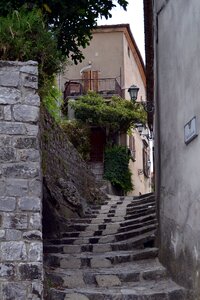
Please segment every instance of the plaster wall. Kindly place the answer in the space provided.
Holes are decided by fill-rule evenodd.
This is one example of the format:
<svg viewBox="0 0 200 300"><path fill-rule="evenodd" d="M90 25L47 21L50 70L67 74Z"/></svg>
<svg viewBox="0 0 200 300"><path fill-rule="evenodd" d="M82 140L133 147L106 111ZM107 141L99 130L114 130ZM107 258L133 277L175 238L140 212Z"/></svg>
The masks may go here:
<svg viewBox="0 0 200 300"><path fill-rule="evenodd" d="M80 71L82 68L88 66L89 63L91 63L91 70L95 71L99 71L99 78L117 78L120 84L120 76L123 72L123 34L120 32L108 32L106 33L96 32L93 36L89 46L82 50L83 54L85 58L82 63L80 63L77 65L72 64L67 66L65 70L63 76L62 73L59 80L61 91L64 87L64 83L69 79L77 79L81 78ZM122 85L124 83L122 77Z"/></svg>
<svg viewBox="0 0 200 300"><path fill-rule="evenodd" d="M134 161L130 160L129 163L129 167L132 172L132 181L134 185L134 190L128 194L131 195L139 195L151 192L150 179L150 178L145 176L143 170L143 141L138 131L134 129L133 134L133 135L135 139L135 159Z"/></svg>
<svg viewBox="0 0 200 300"><path fill-rule="evenodd" d="M156 0L155 3L157 13L158 12L163 8L161 7L164 7L169 0Z"/></svg>
<svg viewBox="0 0 200 300"><path fill-rule="evenodd" d="M125 86L123 86L125 93L125 98L130 100L130 96L128 92L128 87L134 84L139 87L138 97L137 101L141 101L146 99L146 82L144 82L141 76L139 69L137 65L136 58L125 35L123 35L123 48L124 74L124 78ZM132 173L132 181L134 186L134 190L128 194L130 195L138 195L148 193L151 191L150 183L150 179L144 175L143 170L143 141L138 131L133 129L133 134L135 141L136 158L135 161L130 160L129 167Z"/></svg>
<svg viewBox="0 0 200 300"><path fill-rule="evenodd" d="M139 87L138 97L138 101L145 100L146 100L146 96L145 85L147 83L144 83L137 65L136 58L135 58L133 53L127 40L125 35L123 35L123 52L124 70L124 82L125 86L122 87L125 89L125 97L126 99L130 99L129 93L128 92L128 88L133 84Z"/></svg>
<svg viewBox="0 0 200 300"><path fill-rule="evenodd" d="M200 62L199 57L200 41L199 37L200 27L200 4L199 0L186 1L188 0L164 1L157 0L155 4L157 23L157 36L155 36L157 73L156 80L157 107L156 107L157 129L158 134L157 138L160 156L157 160L156 170L160 170L159 177L159 184L157 187L157 194L159 199L160 215L160 259L167 266L174 278L180 283L196 291L195 300L200 298L200 186L199 182L200 174L200 138L199 136L186 145L184 141L184 126L196 115L198 134L200 127L200 109L199 94Z"/></svg>

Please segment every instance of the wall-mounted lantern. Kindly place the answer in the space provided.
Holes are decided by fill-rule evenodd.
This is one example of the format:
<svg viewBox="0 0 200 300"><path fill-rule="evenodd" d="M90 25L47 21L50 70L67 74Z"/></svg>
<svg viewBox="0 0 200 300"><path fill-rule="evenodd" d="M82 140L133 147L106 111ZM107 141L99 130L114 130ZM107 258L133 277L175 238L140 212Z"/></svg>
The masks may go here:
<svg viewBox="0 0 200 300"><path fill-rule="evenodd" d="M130 95L131 101L135 102L137 99L139 88L137 86L133 85L131 85L131 86L128 90L128 91Z"/></svg>
<svg viewBox="0 0 200 300"><path fill-rule="evenodd" d="M135 103L137 99L139 88L135 85L131 85L129 89L128 90L130 97L132 102ZM152 101L141 101L136 103L143 105L144 109L146 112L150 112L153 113L154 111L154 105Z"/></svg>

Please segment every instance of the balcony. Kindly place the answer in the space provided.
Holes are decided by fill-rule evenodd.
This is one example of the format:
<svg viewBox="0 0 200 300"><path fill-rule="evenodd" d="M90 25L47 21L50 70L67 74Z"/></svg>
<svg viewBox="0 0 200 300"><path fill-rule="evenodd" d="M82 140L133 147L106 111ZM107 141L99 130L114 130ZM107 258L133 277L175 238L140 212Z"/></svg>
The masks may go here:
<svg viewBox="0 0 200 300"><path fill-rule="evenodd" d="M85 94L89 91L94 91L101 95L102 95L103 98L110 98L113 96L118 96L123 97L122 90L116 78L103 78L101 79L97 78L99 79L78 79L70 80L65 83L64 98L65 99L75 99L80 96Z"/></svg>

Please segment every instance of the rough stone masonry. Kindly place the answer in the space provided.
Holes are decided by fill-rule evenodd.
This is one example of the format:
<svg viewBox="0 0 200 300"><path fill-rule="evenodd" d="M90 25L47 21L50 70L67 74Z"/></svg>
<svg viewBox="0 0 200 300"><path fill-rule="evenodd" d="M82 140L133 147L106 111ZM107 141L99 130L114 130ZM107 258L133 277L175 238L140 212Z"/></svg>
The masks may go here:
<svg viewBox="0 0 200 300"><path fill-rule="evenodd" d="M37 93L38 77L38 68L36 62L30 61L24 63L18 62L10 62L0 61L0 299L9 300L25 300L29 299L34 300L42 299L43 264L42 259L43 248L42 241L42 228L41 224L42 206L41 156L40 153L38 132L39 134L39 112L40 100Z"/></svg>

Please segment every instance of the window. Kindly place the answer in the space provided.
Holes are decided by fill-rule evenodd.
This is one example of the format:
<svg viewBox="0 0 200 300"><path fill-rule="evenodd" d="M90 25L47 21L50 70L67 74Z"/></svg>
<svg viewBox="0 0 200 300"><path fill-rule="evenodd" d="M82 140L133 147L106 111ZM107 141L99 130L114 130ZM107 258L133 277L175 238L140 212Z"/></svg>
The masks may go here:
<svg viewBox="0 0 200 300"><path fill-rule="evenodd" d="M149 157L147 147L144 146L143 151L143 171L145 176L148 177L149 177L150 173L149 166L148 161L149 163Z"/></svg>
<svg viewBox="0 0 200 300"><path fill-rule="evenodd" d="M82 72L83 89L84 93L86 93L90 90L98 92L98 84L99 82L98 77L98 73L100 72L96 71L94 71L88 70L90 71L86 71Z"/></svg>
<svg viewBox="0 0 200 300"><path fill-rule="evenodd" d="M127 49L128 55L130 59L130 49L128 45Z"/></svg>
<svg viewBox="0 0 200 300"><path fill-rule="evenodd" d="M135 142L135 138L133 136L129 136L129 148L131 156L131 158L134 162L136 159L136 155Z"/></svg>

